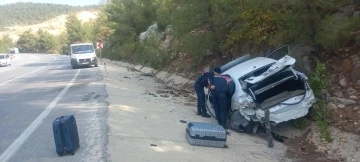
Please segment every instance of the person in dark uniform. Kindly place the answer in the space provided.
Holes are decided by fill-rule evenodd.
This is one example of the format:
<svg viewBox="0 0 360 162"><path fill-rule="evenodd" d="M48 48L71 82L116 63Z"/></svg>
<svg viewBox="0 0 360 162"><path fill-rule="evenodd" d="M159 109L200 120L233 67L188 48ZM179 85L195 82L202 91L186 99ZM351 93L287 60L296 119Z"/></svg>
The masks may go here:
<svg viewBox="0 0 360 162"><path fill-rule="evenodd" d="M210 84L211 84L210 88L212 93L212 100L215 113L218 124L222 126L226 129L228 129L228 127L226 123L228 112L228 100L227 96L228 88L228 83L226 79L224 77L220 76L221 73L221 69L219 67L215 67L213 71L214 71L214 75L210 80Z"/></svg>
<svg viewBox="0 0 360 162"><path fill-rule="evenodd" d="M209 84L208 80L211 75L211 73L207 73L203 72L200 76L199 75L196 81L195 80L194 86L197 96L197 115L202 115L200 116L208 118L212 117L207 113L207 111L205 107L205 94L204 89L206 86L207 88Z"/></svg>

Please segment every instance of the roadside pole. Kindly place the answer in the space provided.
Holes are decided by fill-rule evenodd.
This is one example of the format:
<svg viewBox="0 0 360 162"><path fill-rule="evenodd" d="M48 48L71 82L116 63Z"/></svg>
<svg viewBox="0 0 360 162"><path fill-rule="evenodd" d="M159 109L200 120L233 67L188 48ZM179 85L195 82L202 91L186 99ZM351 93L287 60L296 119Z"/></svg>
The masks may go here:
<svg viewBox="0 0 360 162"><path fill-rule="evenodd" d="M97 42L97 47L100 51L100 64L101 66L103 62L102 61L102 56L101 52L103 47L103 43L100 39L98 43Z"/></svg>
<svg viewBox="0 0 360 162"><path fill-rule="evenodd" d="M100 63L102 66L102 54L101 53L102 49L100 47Z"/></svg>

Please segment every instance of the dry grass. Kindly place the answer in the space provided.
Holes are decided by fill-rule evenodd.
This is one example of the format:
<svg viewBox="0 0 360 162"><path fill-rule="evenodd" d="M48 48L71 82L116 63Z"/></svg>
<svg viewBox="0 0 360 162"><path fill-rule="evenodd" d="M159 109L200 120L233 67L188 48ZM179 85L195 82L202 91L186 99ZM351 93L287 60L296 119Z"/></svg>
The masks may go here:
<svg viewBox="0 0 360 162"><path fill-rule="evenodd" d="M66 30L65 25L68 15L61 15L56 17L42 23L26 26L17 26L7 27L8 30L1 32L0 33L0 38L4 35L9 35L10 37L13 41L17 41L19 37L19 35L26 31L30 29L34 33L35 33L40 29L44 30L54 35L58 35L65 31ZM81 11L76 14L79 20L83 22L88 22L97 18L98 12L99 11Z"/></svg>

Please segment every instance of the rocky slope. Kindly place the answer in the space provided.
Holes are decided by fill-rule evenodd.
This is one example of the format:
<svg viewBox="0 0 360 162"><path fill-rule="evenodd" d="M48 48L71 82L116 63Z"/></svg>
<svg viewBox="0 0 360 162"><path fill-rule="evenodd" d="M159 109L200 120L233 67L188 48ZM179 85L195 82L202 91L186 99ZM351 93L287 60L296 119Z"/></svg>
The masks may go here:
<svg viewBox="0 0 360 162"><path fill-rule="evenodd" d="M338 52L336 56L326 61L331 81L331 83L327 90L323 91L328 100L328 107L332 114L332 124L342 130L354 133L360 136L360 108L359 110L360 102L360 55L359 48L355 46L356 47L342 49Z"/></svg>

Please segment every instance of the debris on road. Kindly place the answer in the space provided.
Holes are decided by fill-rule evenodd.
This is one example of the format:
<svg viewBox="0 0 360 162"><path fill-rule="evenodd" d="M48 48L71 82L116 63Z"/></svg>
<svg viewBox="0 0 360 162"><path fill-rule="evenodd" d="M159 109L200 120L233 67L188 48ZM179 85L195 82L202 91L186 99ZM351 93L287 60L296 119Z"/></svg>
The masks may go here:
<svg viewBox="0 0 360 162"><path fill-rule="evenodd" d="M151 73L144 73L140 74L140 76L152 77L154 75Z"/></svg>
<svg viewBox="0 0 360 162"><path fill-rule="evenodd" d="M150 144L150 146L154 147L158 147L157 146L156 144Z"/></svg>
<svg viewBox="0 0 360 162"><path fill-rule="evenodd" d="M186 123L188 122L184 120L180 120L181 123Z"/></svg>
<svg viewBox="0 0 360 162"><path fill-rule="evenodd" d="M159 95L164 98L168 98L170 96L166 95Z"/></svg>

